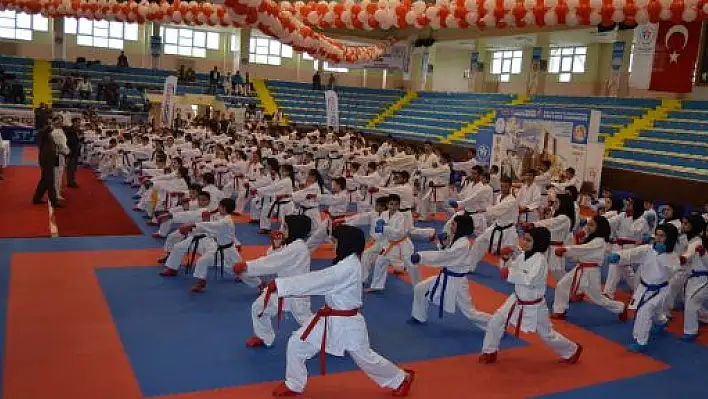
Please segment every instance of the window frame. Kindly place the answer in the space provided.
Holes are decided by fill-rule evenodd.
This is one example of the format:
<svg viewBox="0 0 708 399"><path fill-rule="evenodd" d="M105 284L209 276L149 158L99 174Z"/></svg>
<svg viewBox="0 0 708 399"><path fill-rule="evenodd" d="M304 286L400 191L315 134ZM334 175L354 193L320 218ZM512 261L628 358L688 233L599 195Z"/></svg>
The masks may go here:
<svg viewBox="0 0 708 399"><path fill-rule="evenodd" d="M208 51L216 51L220 50L221 33L209 30L197 29L187 26L170 26L161 26L161 35L164 54L169 55L181 56L195 58L206 58Z"/></svg>
<svg viewBox="0 0 708 399"><path fill-rule="evenodd" d="M499 82L506 83L510 82L511 75L518 75L522 73L523 69L523 50L519 49L502 49L491 51L490 74L499 76Z"/></svg>
<svg viewBox="0 0 708 399"><path fill-rule="evenodd" d="M114 21L96 21L84 18L67 18L64 19L64 33L76 36L76 44L79 46L97 48L103 48L111 50L123 50L125 46L125 41L136 42L139 40L139 27L137 23L133 23Z"/></svg>
<svg viewBox="0 0 708 399"><path fill-rule="evenodd" d="M40 14L28 14L13 10L0 11L0 40L32 41L34 32L49 32L49 19L44 17Z"/></svg>
<svg viewBox="0 0 708 399"><path fill-rule="evenodd" d="M584 74L587 70L586 66L588 53L589 49L588 46L551 46L548 67L548 73L558 75L558 83L567 83L572 82L572 76Z"/></svg>
<svg viewBox="0 0 708 399"><path fill-rule="evenodd" d="M249 64L255 64L277 66L282 65L284 59L292 59L294 54L292 47L273 38L267 36L259 32L252 31L251 35L249 39L248 54ZM235 41L232 35L232 48Z"/></svg>

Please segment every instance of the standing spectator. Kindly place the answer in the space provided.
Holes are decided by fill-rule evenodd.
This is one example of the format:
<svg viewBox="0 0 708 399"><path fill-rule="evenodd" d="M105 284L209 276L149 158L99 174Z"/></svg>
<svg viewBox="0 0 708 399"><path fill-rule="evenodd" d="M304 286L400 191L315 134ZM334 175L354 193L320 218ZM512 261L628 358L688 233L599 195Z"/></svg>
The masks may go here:
<svg viewBox="0 0 708 399"><path fill-rule="evenodd" d="M43 198L46 192L52 207L57 208L62 207L58 200L54 182L55 167L59 164L58 155L58 150L51 133L52 131L49 124L40 130L37 130L37 145L39 148L39 163L41 170L41 176L34 194L33 201L34 204L43 204ZM54 122L61 127L61 117L54 117L59 122Z"/></svg>
<svg viewBox="0 0 708 399"><path fill-rule="evenodd" d="M246 72L245 74L245 78L243 88L244 86L243 95L246 96L250 96L251 87L250 76L249 72Z"/></svg>
<svg viewBox="0 0 708 399"><path fill-rule="evenodd" d="M231 91L231 84L232 76L231 72L227 72L222 81L222 85L224 92L226 95L230 95Z"/></svg>
<svg viewBox="0 0 708 399"><path fill-rule="evenodd" d="M232 76L231 80L232 84L232 88L233 90L236 95L242 95L243 89L243 78L240 73L240 71L238 71Z"/></svg>
<svg viewBox="0 0 708 399"><path fill-rule="evenodd" d="M196 80L196 74L193 68L188 68L186 73L185 80L186 82L190 83L194 83Z"/></svg>
<svg viewBox="0 0 708 399"><path fill-rule="evenodd" d="M182 83L186 81L187 75L186 76L185 66L182 64L179 69L178 74L177 72L178 82Z"/></svg>
<svg viewBox="0 0 708 399"><path fill-rule="evenodd" d="M328 84L327 85L329 90L335 90L336 84L336 78L334 74L335 73L330 73L328 80Z"/></svg>
<svg viewBox="0 0 708 399"><path fill-rule="evenodd" d="M320 90L322 89L321 82L321 75L319 70L317 70L313 76L312 79L312 89L315 90Z"/></svg>
<svg viewBox="0 0 708 399"><path fill-rule="evenodd" d="M118 67L127 68L129 67L127 56L125 55L124 51L121 51L120 55L118 56L117 65Z"/></svg>
<svg viewBox="0 0 708 399"><path fill-rule="evenodd" d="M92 91L92 86L88 78L89 77L85 77L78 83L77 88L79 92L80 98L86 100L90 99Z"/></svg>
<svg viewBox="0 0 708 399"><path fill-rule="evenodd" d="M220 74L216 65L213 69L209 75L210 93L214 95L216 94L218 83L219 85L220 79Z"/></svg>
<svg viewBox="0 0 708 399"><path fill-rule="evenodd" d="M61 97L64 98L67 94L71 97L73 97L74 96L75 86L76 83L73 77L69 75L67 75L64 79L62 84L61 91Z"/></svg>
<svg viewBox="0 0 708 399"><path fill-rule="evenodd" d="M80 126L80 118L73 118L71 121L71 126L64 129L67 141L67 145L69 149L69 154L66 159L67 185L70 188L78 188L75 177L80 153L82 136Z"/></svg>
<svg viewBox="0 0 708 399"><path fill-rule="evenodd" d="M51 112L48 107L46 103L42 102L39 107L35 109L35 128L37 132L48 127Z"/></svg>
<svg viewBox="0 0 708 399"><path fill-rule="evenodd" d="M110 76L107 85L106 83L105 93L104 93L106 101L111 107L117 106L119 101L119 93L118 95L119 89L118 85Z"/></svg>

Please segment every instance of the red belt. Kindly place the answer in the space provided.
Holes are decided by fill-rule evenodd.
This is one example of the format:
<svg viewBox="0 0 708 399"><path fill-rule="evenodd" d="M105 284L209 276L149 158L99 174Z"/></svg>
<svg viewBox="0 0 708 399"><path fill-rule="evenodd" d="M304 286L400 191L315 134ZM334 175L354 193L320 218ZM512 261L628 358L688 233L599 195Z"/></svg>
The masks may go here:
<svg viewBox="0 0 708 399"><path fill-rule="evenodd" d="M541 297L535 300L527 301L520 300L517 296L516 300L510 309L505 323L505 330L507 328L517 304L518 304L520 308L519 311L515 330L514 335L518 337L520 330L520 326L523 319L523 312L524 306L531 305L535 305L543 301L545 297Z"/></svg>
<svg viewBox="0 0 708 399"><path fill-rule="evenodd" d="M570 297L572 298L577 297L581 279L585 268L596 268L600 266L596 263L582 262L577 264L573 276L570 292Z"/></svg>
<svg viewBox="0 0 708 399"><path fill-rule="evenodd" d="M278 298L277 311L277 326L279 329L279 324L282 317L284 298L280 297ZM269 303L270 298L272 293L272 291L270 291L266 290L266 295L265 293L264 300L263 309L257 316L258 318L262 317Z"/></svg>
<svg viewBox="0 0 708 399"><path fill-rule="evenodd" d="M641 243L640 241L635 240L618 238L618 239L612 241L612 243L622 246L627 245L637 245Z"/></svg>
<svg viewBox="0 0 708 399"><path fill-rule="evenodd" d="M327 325L327 320L329 316L350 317L356 316L359 312L360 309L342 310L333 309L326 305L317 311L309 324L301 335L301 340L306 340L310 333L321 318L324 318L324 328L320 350L320 360L321 376L326 374L325 368L326 364L326 347Z"/></svg>
<svg viewBox="0 0 708 399"><path fill-rule="evenodd" d="M560 241L550 241L550 245L555 246L563 246L564 244L564 242Z"/></svg>

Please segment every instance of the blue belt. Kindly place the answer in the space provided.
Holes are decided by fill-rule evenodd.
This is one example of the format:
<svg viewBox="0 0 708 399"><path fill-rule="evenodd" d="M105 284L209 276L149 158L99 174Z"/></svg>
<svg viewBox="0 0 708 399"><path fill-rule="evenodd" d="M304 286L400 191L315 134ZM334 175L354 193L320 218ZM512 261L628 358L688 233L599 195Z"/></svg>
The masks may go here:
<svg viewBox="0 0 708 399"><path fill-rule="evenodd" d="M662 289L668 286L668 282L664 282L659 284L649 284L644 281L640 279L640 283L645 287L645 291L642 295L640 299L638 304L637 309L638 310L645 304L652 299L658 295Z"/></svg>
<svg viewBox="0 0 708 399"><path fill-rule="evenodd" d="M440 284L441 276L442 278L442 285L439 303L439 318L443 318L444 308L444 302L445 294L447 287L448 277L457 277L459 278L466 277L468 273L467 272L461 273L454 272L445 267L443 267L437 277L432 289L426 293L426 296L432 301L437 290Z"/></svg>
<svg viewBox="0 0 708 399"><path fill-rule="evenodd" d="M708 270L702 271L698 271L692 270L691 273L688 278L689 278L708 277Z"/></svg>

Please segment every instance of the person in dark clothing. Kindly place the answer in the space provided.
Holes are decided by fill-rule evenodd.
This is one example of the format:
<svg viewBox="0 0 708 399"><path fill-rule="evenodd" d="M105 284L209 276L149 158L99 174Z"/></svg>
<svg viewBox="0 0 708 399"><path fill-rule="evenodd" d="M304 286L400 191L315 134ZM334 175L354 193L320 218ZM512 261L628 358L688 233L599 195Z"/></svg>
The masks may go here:
<svg viewBox="0 0 708 399"><path fill-rule="evenodd" d="M125 54L122 50L117 60L117 66L126 68L129 67L127 56Z"/></svg>
<svg viewBox="0 0 708 399"><path fill-rule="evenodd" d="M36 188L33 199L33 204L44 204L43 198L46 192L53 208L62 208L58 200L55 185L54 176L55 166L59 165L59 157L56 146L52 138L51 133L52 127L46 124L42 129L38 129L36 139L39 150L39 163L41 170L41 176Z"/></svg>
<svg viewBox="0 0 708 399"><path fill-rule="evenodd" d="M39 130L49 126L49 121L51 112L48 108L47 104L42 102L39 107L35 109L35 128L39 133Z"/></svg>
<svg viewBox="0 0 708 399"><path fill-rule="evenodd" d="M313 91L314 90L322 90L321 81L321 75L319 71L320 70L316 71L312 78Z"/></svg>
<svg viewBox="0 0 708 399"><path fill-rule="evenodd" d="M209 87L209 92L214 95L216 94L218 83L219 83L221 79L220 73L217 68L216 65L210 73L209 78L210 89Z"/></svg>
<svg viewBox="0 0 708 399"><path fill-rule="evenodd" d="M75 178L80 153L82 137L79 122L80 124L80 118L73 118L71 126L64 129L65 134L67 138L67 145L69 148L70 152L66 159L67 185L70 188L78 188Z"/></svg>

